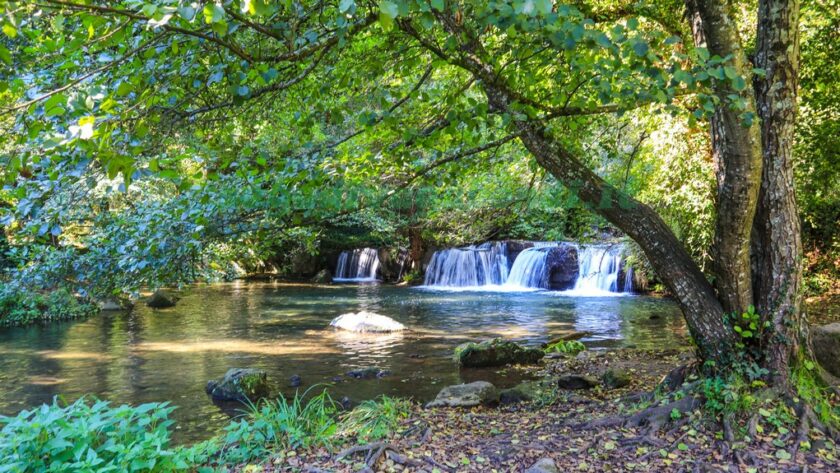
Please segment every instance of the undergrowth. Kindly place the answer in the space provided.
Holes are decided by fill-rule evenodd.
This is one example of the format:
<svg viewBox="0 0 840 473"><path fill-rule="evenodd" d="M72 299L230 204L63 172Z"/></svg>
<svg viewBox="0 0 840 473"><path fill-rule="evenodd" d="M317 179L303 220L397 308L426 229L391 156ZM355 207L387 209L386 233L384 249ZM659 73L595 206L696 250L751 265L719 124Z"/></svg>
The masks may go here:
<svg viewBox="0 0 840 473"><path fill-rule="evenodd" d="M98 309L95 305L81 300L65 289L59 289L45 293L14 290L8 287L0 286L0 325L26 325L37 322L48 322L83 318L96 313Z"/></svg>

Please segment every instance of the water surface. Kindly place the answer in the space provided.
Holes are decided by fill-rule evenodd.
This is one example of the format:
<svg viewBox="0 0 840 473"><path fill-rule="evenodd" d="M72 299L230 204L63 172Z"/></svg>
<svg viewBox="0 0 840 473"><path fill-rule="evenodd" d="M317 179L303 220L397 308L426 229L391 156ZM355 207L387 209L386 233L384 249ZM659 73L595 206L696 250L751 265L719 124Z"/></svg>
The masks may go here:
<svg viewBox="0 0 840 473"><path fill-rule="evenodd" d="M512 386L522 378L513 370L459 370L450 357L455 344L497 335L534 345L575 329L594 333L583 341L591 348L629 346L662 348L686 345L687 333L677 305L670 300L643 296L615 297L577 297L551 292L497 293L482 291L447 292L376 285L346 285L318 286L239 282L191 288L173 309L153 310L139 304L131 313L106 313L83 321L0 330L0 413L8 415L63 395L69 401L88 393L123 404L170 400L176 406L177 440L192 440L209 437L228 421L230 413L213 404L203 391L207 380L220 377L230 367L254 367L266 369L280 392L293 394L287 379L296 373L302 377L304 386L329 382L353 368L375 366L392 371L392 376L370 380L343 379L330 388L335 397L349 396L354 402L384 394L410 396L422 401L431 399L443 385L486 379L502 387ZM394 318L411 329L407 333L390 335L360 335L328 329L329 321L341 313L369 310Z"/></svg>

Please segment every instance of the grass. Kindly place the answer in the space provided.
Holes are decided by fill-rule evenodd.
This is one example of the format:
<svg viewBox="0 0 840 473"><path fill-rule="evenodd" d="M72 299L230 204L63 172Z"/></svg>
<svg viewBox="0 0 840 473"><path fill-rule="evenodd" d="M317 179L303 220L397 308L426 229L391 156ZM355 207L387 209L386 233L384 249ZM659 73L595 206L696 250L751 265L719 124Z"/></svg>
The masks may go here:
<svg viewBox="0 0 840 473"><path fill-rule="evenodd" d="M341 421L340 434L345 435L356 435L358 440L365 441L378 440L386 437L399 427L400 422L409 416L411 409L411 403L406 399L391 397L383 395L376 399L364 401L354 409L343 415Z"/></svg>

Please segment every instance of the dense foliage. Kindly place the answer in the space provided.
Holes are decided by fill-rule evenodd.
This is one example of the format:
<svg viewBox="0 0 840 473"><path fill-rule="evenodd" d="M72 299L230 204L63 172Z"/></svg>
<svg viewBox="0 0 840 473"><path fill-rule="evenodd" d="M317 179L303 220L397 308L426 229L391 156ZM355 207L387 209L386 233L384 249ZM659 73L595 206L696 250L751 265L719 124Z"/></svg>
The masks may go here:
<svg viewBox="0 0 840 473"><path fill-rule="evenodd" d="M65 404L57 399L51 404L23 411L14 417L0 417L0 453L4 457L1 472L78 472L82 471L115 472L226 471L228 467L252 463L259 464L288 450L318 446L334 447L341 443L383 438L389 436L407 416L411 405L409 401L385 396L378 400L366 401L353 410L341 413L338 405L325 390L310 397L305 393L289 398L282 397L249 407L240 418L232 420L221 435L193 445L175 446L170 437L174 422L168 417L175 408L167 403L152 403L135 406L112 406L107 402L82 398L71 404Z"/></svg>

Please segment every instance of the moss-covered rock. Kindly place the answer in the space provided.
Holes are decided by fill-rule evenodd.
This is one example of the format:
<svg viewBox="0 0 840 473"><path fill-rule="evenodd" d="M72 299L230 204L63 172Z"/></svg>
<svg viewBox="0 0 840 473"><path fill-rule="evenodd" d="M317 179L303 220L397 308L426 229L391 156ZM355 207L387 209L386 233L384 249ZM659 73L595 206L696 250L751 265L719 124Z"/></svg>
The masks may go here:
<svg viewBox="0 0 840 473"><path fill-rule="evenodd" d="M212 396L214 400L223 401L254 401L268 396L270 388L268 381L266 372L258 369L231 368L224 376L221 380L208 382L206 388L206 392Z"/></svg>
<svg viewBox="0 0 840 473"><path fill-rule="evenodd" d="M822 367L834 376L840 377L840 322L822 326L812 327L811 334L815 357Z"/></svg>
<svg viewBox="0 0 840 473"><path fill-rule="evenodd" d="M332 275L328 269L323 269L317 273L310 281L317 284L327 284L331 283L333 278Z"/></svg>
<svg viewBox="0 0 840 473"><path fill-rule="evenodd" d="M147 300L145 304L149 307L159 309L172 307L176 305L176 297L166 291L162 290L155 291Z"/></svg>
<svg viewBox="0 0 840 473"><path fill-rule="evenodd" d="M500 404L513 404L525 402L530 402L551 396L551 387L539 381L533 380L525 381L512 388L506 389L500 392Z"/></svg>
<svg viewBox="0 0 840 473"><path fill-rule="evenodd" d="M497 338L477 343L471 342L459 345L454 351L454 360L464 367L497 367L512 364L534 364L544 357L543 351L538 349L524 347L514 342Z"/></svg>
<svg viewBox="0 0 840 473"><path fill-rule="evenodd" d="M624 387L630 384L631 380L629 372L623 369L615 368L610 368L605 371L602 376L602 380L605 387L609 389L616 389Z"/></svg>

